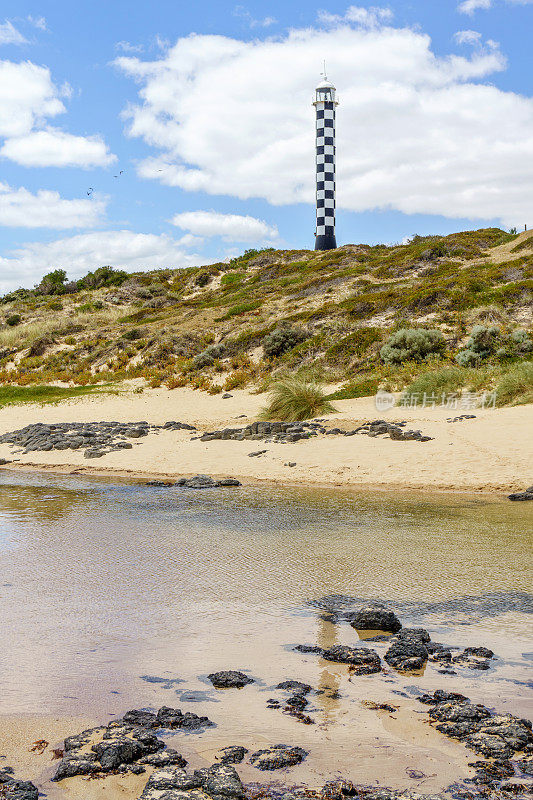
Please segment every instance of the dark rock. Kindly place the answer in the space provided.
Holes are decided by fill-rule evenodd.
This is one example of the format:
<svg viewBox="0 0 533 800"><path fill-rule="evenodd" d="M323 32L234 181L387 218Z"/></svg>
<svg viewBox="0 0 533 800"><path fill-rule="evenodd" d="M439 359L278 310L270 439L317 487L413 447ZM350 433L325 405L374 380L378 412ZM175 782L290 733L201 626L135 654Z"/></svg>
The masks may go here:
<svg viewBox="0 0 533 800"><path fill-rule="evenodd" d="M188 775L185 770L178 767L168 767L154 772L150 777L139 799L140 800L177 800L184 797L183 792L200 788L201 784L200 778L195 775Z"/></svg>
<svg viewBox="0 0 533 800"><path fill-rule="evenodd" d="M341 645L336 645L322 653L324 659L339 663L345 663L350 664L353 668L353 672L357 675L361 675L377 673L381 670L381 662L379 656L375 651L368 648L357 648Z"/></svg>
<svg viewBox="0 0 533 800"><path fill-rule="evenodd" d="M289 697L286 701L286 705L289 709L293 709L299 711L303 711L308 704L308 700L301 694L296 694Z"/></svg>
<svg viewBox="0 0 533 800"><path fill-rule="evenodd" d="M195 771L194 776L200 780L201 786L205 793L217 800L222 800L222 798L244 798L244 789L237 772L234 767L229 764L221 763Z"/></svg>
<svg viewBox="0 0 533 800"><path fill-rule="evenodd" d="M533 491L528 491L523 492L519 493L513 493L508 496L508 499L515 501L528 501L533 500Z"/></svg>
<svg viewBox="0 0 533 800"><path fill-rule="evenodd" d="M79 775L88 775L98 773L101 769L101 765L97 762L95 753L86 753L82 754L74 753L66 753L63 757L54 775L51 780L57 782L66 778L73 777Z"/></svg>
<svg viewBox="0 0 533 800"><path fill-rule="evenodd" d="M296 694L307 695L313 688L309 685L296 680L287 680L280 683L276 686L276 689L287 691Z"/></svg>
<svg viewBox="0 0 533 800"><path fill-rule="evenodd" d="M487 659L490 659L494 657L494 652L488 648L482 647L467 647L464 651L464 655L471 655Z"/></svg>
<svg viewBox="0 0 533 800"><path fill-rule="evenodd" d="M321 647L314 645L307 645L301 644L295 646L294 649L295 651L307 654L308 653L318 654L322 654L323 651Z"/></svg>
<svg viewBox="0 0 533 800"><path fill-rule="evenodd" d="M415 639L420 641L424 644L430 643L430 635L426 629L420 628L402 628L397 634L395 638L397 640L411 639Z"/></svg>
<svg viewBox="0 0 533 800"><path fill-rule="evenodd" d="M448 692L443 690L436 690L433 695L427 694L421 695L418 699L419 702L430 705L436 705L445 702L468 703L470 702L469 698L459 693Z"/></svg>
<svg viewBox="0 0 533 800"><path fill-rule="evenodd" d="M452 659L452 654L450 650L446 650L442 649L444 650L439 650L435 652L431 657L430 655L430 660L437 662L445 661L446 662L450 662Z"/></svg>
<svg viewBox="0 0 533 800"><path fill-rule="evenodd" d="M167 766L174 765L182 768L187 765L187 762L176 750L169 748L164 750L144 756L139 759L139 763L152 766L159 768Z"/></svg>
<svg viewBox="0 0 533 800"><path fill-rule="evenodd" d="M228 477L229 478L224 478L217 481L217 485L220 487L231 486L240 486L242 485L240 481L234 478Z"/></svg>
<svg viewBox="0 0 533 800"><path fill-rule="evenodd" d="M209 674L207 677L216 688L241 688L250 683L254 683L254 679L241 672L232 670L227 670Z"/></svg>
<svg viewBox="0 0 533 800"><path fill-rule="evenodd" d="M379 630L391 632L398 632L402 626L400 621L392 611L379 604L371 604L360 609L356 612L350 614L350 623L353 628L361 630Z"/></svg>
<svg viewBox="0 0 533 800"><path fill-rule="evenodd" d="M247 748L240 746L228 746L219 751L218 758L222 764L230 764L241 763L248 752Z"/></svg>
<svg viewBox="0 0 533 800"><path fill-rule="evenodd" d="M384 657L385 661L394 668L401 671L417 670L422 668L427 660L428 656L428 652L421 638L417 636L409 636L403 638L395 637L390 647L387 651Z"/></svg>
<svg viewBox="0 0 533 800"><path fill-rule="evenodd" d="M206 717L202 717L190 712L183 713L178 709L174 709L167 707L161 707L157 713L156 722L157 727L162 727L172 729L195 730L205 727L209 727L215 724Z"/></svg>
<svg viewBox="0 0 533 800"><path fill-rule="evenodd" d="M142 710L133 710L126 712L123 718L124 723L142 727L156 727L157 723L157 718L155 713L153 712Z"/></svg>
<svg viewBox="0 0 533 800"><path fill-rule="evenodd" d="M522 773L529 776L533 776L533 759L528 759L524 758L519 760L516 762L518 767Z"/></svg>
<svg viewBox="0 0 533 800"><path fill-rule="evenodd" d="M36 786L32 783L28 781L10 780L9 781L2 783L0 790L1 796L7 800L37 800L39 792Z"/></svg>
<svg viewBox="0 0 533 800"><path fill-rule="evenodd" d="M280 744L260 750L252 754L249 759L251 764L258 769L262 771L280 769L301 763L307 757L308 752L297 746L292 747L287 745Z"/></svg>

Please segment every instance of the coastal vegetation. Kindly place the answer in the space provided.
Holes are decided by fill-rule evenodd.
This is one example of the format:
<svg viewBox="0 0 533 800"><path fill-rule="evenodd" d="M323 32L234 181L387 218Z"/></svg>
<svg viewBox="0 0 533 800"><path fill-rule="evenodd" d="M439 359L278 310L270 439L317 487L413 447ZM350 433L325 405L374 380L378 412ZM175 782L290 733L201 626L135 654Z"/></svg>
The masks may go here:
<svg viewBox="0 0 533 800"><path fill-rule="evenodd" d="M260 415L261 419L268 420L272 419L289 422L299 421L334 412L335 408L326 397L322 388L317 382L304 376L287 376L271 384L269 402Z"/></svg>
<svg viewBox="0 0 533 800"><path fill-rule="evenodd" d="M491 228L442 236L416 236L403 245L348 245L326 253L304 250L249 250L227 262L184 269L161 269L131 274L109 267L99 267L78 280L68 280L68 263L50 272L33 288L20 288L0 298L0 386L23 387L56 384L65 387L87 387L136 379L139 386L190 387L214 394L238 388L264 389L286 377L312 373L315 383L332 386L325 393L336 399L374 394L378 388L398 392L499 391L498 403L525 403L532 393L531 366L533 357L532 314L533 236Z"/></svg>

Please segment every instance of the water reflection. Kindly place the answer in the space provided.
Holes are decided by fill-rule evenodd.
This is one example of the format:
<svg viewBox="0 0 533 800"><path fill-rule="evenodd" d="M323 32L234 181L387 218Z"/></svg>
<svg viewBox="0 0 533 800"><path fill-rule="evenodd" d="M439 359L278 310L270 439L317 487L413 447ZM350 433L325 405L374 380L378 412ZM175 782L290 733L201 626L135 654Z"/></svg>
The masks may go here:
<svg viewBox="0 0 533 800"><path fill-rule="evenodd" d="M318 658L319 673L317 705L322 709L324 720L333 719L340 707L340 692L341 676L334 671L332 663L322 658ZM338 634L336 624L320 615L317 620L317 645L323 649L328 649L338 643Z"/></svg>
<svg viewBox="0 0 533 800"><path fill-rule="evenodd" d="M133 483L90 479L77 476L29 475L0 472L0 584L3 624L0 628L0 692L4 710L69 709L75 696L79 704L111 712L152 690L169 705L174 699L163 695L176 690L139 680L141 675L166 675L197 683L181 687L185 691L199 689L197 676L222 668L247 667L274 685L284 676L275 671L277 657L287 642L317 641L324 648L356 633L343 623L343 612L359 599L381 598L412 624L444 624L454 618L466 622L511 610L499 628L519 641L529 585L530 541L526 532L533 516L527 504L473 503L454 498L417 499L383 494L249 487L201 492L153 489ZM316 696L326 720L332 718L342 706L336 694L346 672L315 657L308 662L309 679L324 692ZM476 537L476 559L472 559L472 537Z"/></svg>

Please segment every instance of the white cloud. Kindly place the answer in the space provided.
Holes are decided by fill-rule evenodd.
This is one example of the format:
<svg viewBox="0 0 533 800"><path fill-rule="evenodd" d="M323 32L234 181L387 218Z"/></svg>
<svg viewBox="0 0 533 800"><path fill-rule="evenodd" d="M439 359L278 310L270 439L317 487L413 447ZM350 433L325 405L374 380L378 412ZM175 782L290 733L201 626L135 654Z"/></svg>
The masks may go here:
<svg viewBox="0 0 533 800"><path fill-rule="evenodd" d="M23 35L16 29L10 21L6 20L4 23L0 23L0 45L5 45L9 44L20 45L26 43L27 41Z"/></svg>
<svg viewBox="0 0 533 800"><path fill-rule="evenodd" d="M126 53L140 53L144 51L144 46L139 44L137 45L132 44L126 41L120 41L114 44L115 50Z"/></svg>
<svg viewBox="0 0 533 800"><path fill-rule="evenodd" d="M241 5L239 5L234 8L233 15L243 19L248 24L250 28L258 28L256 27L266 28L276 23L277 21L274 17L268 16L261 18L254 18L248 9Z"/></svg>
<svg viewBox="0 0 533 800"><path fill-rule="evenodd" d="M101 138L76 136L51 127L45 130L35 131L21 137L8 139L0 151L0 155L8 158L18 164L27 167L40 167L44 166L89 168L99 166L106 166L116 161L116 156L110 154L106 145Z"/></svg>
<svg viewBox="0 0 533 800"><path fill-rule="evenodd" d="M146 270L168 267L175 268L196 265L200 257L186 251L190 238L184 242L165 235L135 233L127 230L86 233L59 239L48 243L34 242L25 244L0 259L0 291L6 292L21 286L28 287L38 282L42 276L52 268L63 267L70 278L77 278L101 266L107 265L129 271Z"/></svg>
<svg viewBox="0 0 533 800"><path fill-rule="evenodd" d="M84 167L105 166L117 159L109 153L104 142L98 136L90 137L77 136L47 125L47 120L66 111L63 100L69 98L73 91L67 82L60 87L53 83L49 68L28 62L16 63L9 61L0 61L0 136L6 140L0 150L1 155L25 166L77 166Z"/></svg>
<svg viewBox="0 0 533 800"><path fill-rule="evenodd" d="M93 227L100 222L106 208L107 202L106 198L97 197L93 199L63 199L57 191L40 190L34 194L23 187L14 188L5 183L0 182L0 225L14 227L64 229L82 227Z"/></svg>
<svg viewBox="0 0 533 800"><path fill-rule="evenodd" d="M480 9L489 10L492 6L492 0L464 0L458 5L457 9L460 13L464 13L469 15L473 15L476 10Z"/></svg>
<svg viewBox="0 0 533 800"><path fill-rule="evenodd" d="M356 6L349 6L344 15L338 15L325 11L319 11L318 16L319 21L326 25L337 25L348 22L353 23L359 26L369 28L374 28L391 21L394 15L391 9L382 7L373 7L367 8Z"/></svg>
<svg viewBox="0 0 533 800"><path fill-rule="evenodd" d="M457 10L461 13L465 13L472 16L478 9L487 10L491 9L493 6L493 0L464 0L458 4ZM533 3L533 0L504 0L504 2L515 5L527 5Z"/></svg>
<svg viewBox="0 0 533 800"><path fill-rule="evenodd" d="M218 213L214 211L192 211L177 214L170 220L173 224L195 235L204 237L221 236L225 241L240 242L260 242L274 240L278 235L277 227L271 226L259 219L249 216Z"/></svg>
<svg viewBox="0 0 533 800"><path fill-rule="evenodd" d="M482 36L480 32L475 31L471 30L464 30L454 33L454 40L459 44L464 44L476 46L480 45L482 40Z"/></svg>
<svg viewBox="0 0 533 800"><path fill-rule="evenodd" d="M0 137L20 136L28 133L36 125L40 124L46 117L52 117L65 112L65 107L60 97L60 93L57 87L53 84L49 69L29 62L16 63L8 61L0 61Z"/></svg>
<svg viewBox="0 0 533 800"><path fill-rule="evenodd" d="M43 16L35 17L29 14L27 17L28 22L36 28L42 31L48 31L46 20Z"/></svg>
<svg viewBox="0 0 533 800"><path fill-rule="evenodd" d="M469 55L436 56L428 36L417 30L384 26L367 28L342 22L333 27L296 30L279 39L243 41L222 36L191 35L181 39L153 62L134 58L117 58L117 66L139 83L139 102L125 111L128 135L142 138L154 152L138 166L139 175L185 189L246 199L263 198L273 204L314 203L314 127L312 93L322 55L339 92L337 135L338 181L338 207L352 210L393 209L408 213L433 213L452 217L499 218L506 224L533 215L533 100L482 82L507 65L496 44L479 42Z"/></svg>

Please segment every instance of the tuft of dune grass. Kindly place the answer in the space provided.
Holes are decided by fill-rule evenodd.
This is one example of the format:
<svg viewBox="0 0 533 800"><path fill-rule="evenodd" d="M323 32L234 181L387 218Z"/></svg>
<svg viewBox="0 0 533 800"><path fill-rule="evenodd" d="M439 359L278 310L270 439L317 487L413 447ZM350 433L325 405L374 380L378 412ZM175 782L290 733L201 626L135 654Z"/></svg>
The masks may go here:
<svg viewBox="0 0 533 800"><path fill-rule="evenodd" d="M421 396L425 393L428 397L433 394L438 397L444 393L448 394L467 389L471 391L476 391L485 386L488 376L487 371L481 368L477 369L454 366L450 366L425 372L418 376L404 390L406 394L413 395L417 394Z"/></svg>
<svg viewBox="0 0 533 800"><path fill-rule="evenodd" d="M496 386L496 402L498 406L509 405L515 405L533 403L533 362L529 361L522 362L513 364L501 377Z"/></svg>
<svg viewBox="0 0 533 800"><path fill-rule="evenodd" d="M280 379L271 384L269 400L267 406L263 408L260 414L260 419L267 420L277 420L287 422L293 422L305 420L321 415L331 413L336 410L326 397L322 388L317 382L304 377L293 376Z"/></svg>

